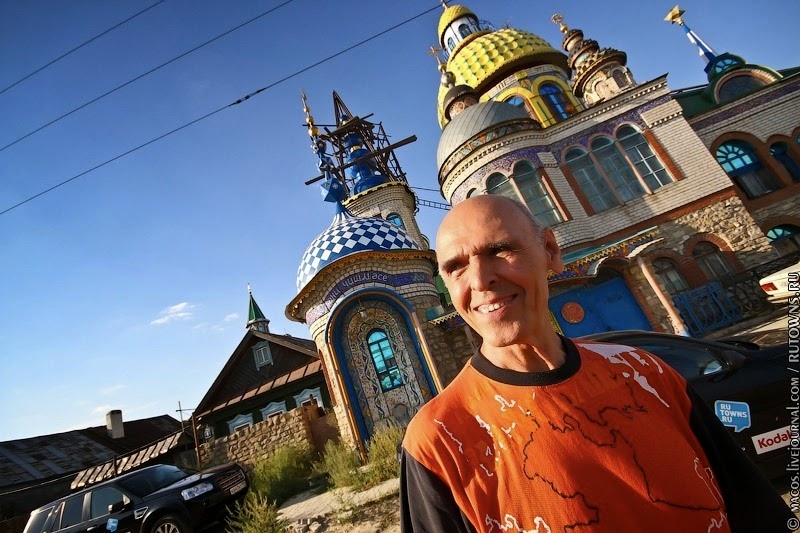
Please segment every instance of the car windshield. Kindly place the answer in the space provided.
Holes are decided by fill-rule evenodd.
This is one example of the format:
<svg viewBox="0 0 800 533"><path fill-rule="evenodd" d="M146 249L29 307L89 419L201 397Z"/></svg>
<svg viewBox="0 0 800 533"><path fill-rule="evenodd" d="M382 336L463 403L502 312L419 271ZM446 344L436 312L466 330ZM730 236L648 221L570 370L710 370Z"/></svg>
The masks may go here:
<svg viewBox="0 0 800 533"><path fill-rule="evenodd" d="M168 465L164 465L145 470L117 482L119 486L139 497L143 497L151 493L166 487L191 475L193 473L174 466Z"/></svg>
<svg viewBox="0 0 800 533"><path fill-rule="evenodd" d="M41 533L45 522L50 512L54 508L49 507L38 511L34 511L31 516L23 533Z"/></svg>

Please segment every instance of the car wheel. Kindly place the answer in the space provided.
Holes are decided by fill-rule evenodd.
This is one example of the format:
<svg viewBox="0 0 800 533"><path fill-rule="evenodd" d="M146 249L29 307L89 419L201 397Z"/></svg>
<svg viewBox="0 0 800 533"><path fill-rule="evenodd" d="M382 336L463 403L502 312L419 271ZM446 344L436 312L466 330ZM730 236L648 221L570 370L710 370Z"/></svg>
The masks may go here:
<svg viewBox="0 0 800 533"><path fill-rule="evenodd" d="M152 533L192 533L192 530L184 523L182 519L174 515L166 515L158 519L150 531Z"/></svg>

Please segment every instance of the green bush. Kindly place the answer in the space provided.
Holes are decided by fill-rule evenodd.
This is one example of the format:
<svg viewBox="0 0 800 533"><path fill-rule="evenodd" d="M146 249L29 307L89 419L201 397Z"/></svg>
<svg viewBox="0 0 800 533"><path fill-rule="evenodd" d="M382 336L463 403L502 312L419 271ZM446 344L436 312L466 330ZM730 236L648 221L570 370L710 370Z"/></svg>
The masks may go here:
<svg viewBox="0 0 800 533"><path fill-rule="evenodd" d="M278 505L290 497L303 491L308 488L308 478L312 472L314 455L309 447L290 446L277 449L273 455L257 463L251 474L251 483L250 492Z"/></svg>
<svg viewBox="0 0 800 533"><path fill-rule="evenodd" d="M243 503L237 503L232 512L226 521L226 530L231 533L283 533L287 531L288 522L278 517L278 506L274 503L270 503L266 497L257 495L249 492Z"/></svg>
<svg viewBox="0 0 800 533"><path fill-rule="evenodd" d="M359 455L357 451L349 448L342 443L331 440L326 443L324 452L323 463L323 468L328 474L333 488L354 487L357 489L363 485L363 475L360 469L361 463Z"/></svg>
<svg viewBox="0 0 800 533"><path fill-rule="evenodd" d="M404 428L394 423L390 423L376 430L367 445L368 467L368 484L376 484L391 479L399 477L400 473L400 467L397 455L397 446L402 440L404 433Z"/></svg>

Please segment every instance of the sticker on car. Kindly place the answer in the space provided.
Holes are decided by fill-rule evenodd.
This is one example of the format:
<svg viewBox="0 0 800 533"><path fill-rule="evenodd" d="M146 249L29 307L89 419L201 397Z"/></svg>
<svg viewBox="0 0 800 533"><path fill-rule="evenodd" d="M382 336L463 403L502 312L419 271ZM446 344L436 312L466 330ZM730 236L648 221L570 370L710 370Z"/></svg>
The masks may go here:
<svg viewBox="0 0 800 533"><path fill-rule="evenodd" d="M757 454L761 454L788 446L791 439L791 435L790 426L786 426L782 428L757 435L751 437L755 449Z"/></svg>
<svg viewBox="0 0 800 533"><path fill-rule="evenodd" d="M734 428L736 433L740 432L745 429L751 427L751 416L749 404L744 402L721 400L716 400L714 406L716 415L721 421L723 425Z"/></svg>

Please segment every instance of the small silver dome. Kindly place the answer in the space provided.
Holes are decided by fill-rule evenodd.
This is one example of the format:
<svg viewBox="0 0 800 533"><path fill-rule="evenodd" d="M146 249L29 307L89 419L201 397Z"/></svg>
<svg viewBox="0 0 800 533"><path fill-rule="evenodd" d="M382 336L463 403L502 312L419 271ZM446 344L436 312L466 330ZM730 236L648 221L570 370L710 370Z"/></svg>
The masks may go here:
<svg viewBox="0 0 800 533"><path fill-rule="evenodd" d="M486 101L468 107L455 116L444 129L440 138L437 153L437 168L440 168L447 158L464 143L484 130L494 125L507 121L524 119L533 120L523 108L503 102L493 101Z"/></svg>

